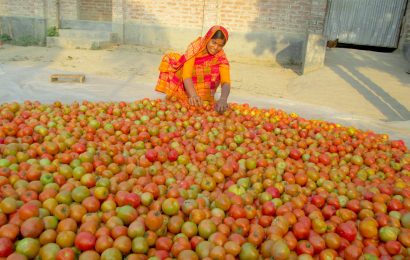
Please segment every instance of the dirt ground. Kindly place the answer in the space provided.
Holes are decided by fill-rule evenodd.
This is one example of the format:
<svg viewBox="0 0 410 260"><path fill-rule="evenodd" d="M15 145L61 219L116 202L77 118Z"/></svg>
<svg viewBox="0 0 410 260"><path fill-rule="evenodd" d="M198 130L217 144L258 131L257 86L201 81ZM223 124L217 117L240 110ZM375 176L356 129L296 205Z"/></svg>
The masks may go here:
<svg viewBox="0 0 410 260"><path fill-rule="evenodd" d="M235 57L228 57L231 62L231 78L232 84L231 101L240 102L248 102L256 106L275 106L290 112L296 112L310 118L329 120L390 133L395 137L410 141L410 75L405 73L410 67L399 52L387 53L337 48L327 50L325 65L322 69L300 76L297 67L268 66L261 64L247 64L235 62ZM0 49L0 102L21 101L28 99L36 99L42 101L60 100L67 101L80 99L103 100L132 100L159 95L153 91L158 75L158 66L162 55L166 50L154 49L137 46L125 45L103 50L90 50L37 47L24 47L4 45ZM49 83L48 76L55 72L84 73L87 78L85 84L73 83Z"/></svg>

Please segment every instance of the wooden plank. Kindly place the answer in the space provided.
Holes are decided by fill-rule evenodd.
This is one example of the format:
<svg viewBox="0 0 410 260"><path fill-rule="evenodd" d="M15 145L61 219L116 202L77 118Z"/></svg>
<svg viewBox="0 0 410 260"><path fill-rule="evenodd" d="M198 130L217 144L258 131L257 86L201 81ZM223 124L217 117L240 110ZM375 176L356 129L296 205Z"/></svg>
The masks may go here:
<svg viewBox="0 0 410 260"><path fill-rule="evenodd" d="M65 80L71 80L78 81L81 83L83 83L85 80L85 75L83 74L52 74L50 77L50 81L53 82L60 82L64 79Z"/></svg>

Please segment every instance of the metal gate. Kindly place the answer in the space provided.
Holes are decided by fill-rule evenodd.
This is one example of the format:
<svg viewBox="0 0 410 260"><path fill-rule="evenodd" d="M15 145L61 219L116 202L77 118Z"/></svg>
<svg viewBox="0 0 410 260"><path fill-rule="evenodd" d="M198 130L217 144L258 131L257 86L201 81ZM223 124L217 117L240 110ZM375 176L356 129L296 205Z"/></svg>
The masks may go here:
<svg viewBox="0 0 410 260"><path fill-rule="evenodd" d="M325 36L332 40L335 39L342 43L361 45L396 48L397 47L400 34L401 24L405 10L407 0L329 0L329 6L326 19L325 30Z"/></svg>

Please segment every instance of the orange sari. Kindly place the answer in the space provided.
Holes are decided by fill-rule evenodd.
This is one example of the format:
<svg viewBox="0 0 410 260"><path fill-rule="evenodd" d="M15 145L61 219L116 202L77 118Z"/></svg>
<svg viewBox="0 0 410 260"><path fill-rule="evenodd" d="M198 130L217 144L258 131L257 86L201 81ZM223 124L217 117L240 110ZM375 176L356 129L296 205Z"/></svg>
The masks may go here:
<svg viewBox="0 0 410 260"><path fill-rule="evenodd" d="M185 90L183 81L182 72L183 65L190 59L195 59L192 78L196 92L202 100L213 102L215 92L220 83L220 65L224 65L229 66L229 63L223 50L214 55L208 54L203 56L195 57L206 48L207 44L218 30L222 30L227 42L228 38L228 32L223 26L212 26L204 37L200 37L189 45L187 51L182 55L174 53L165 54L159 67L160 75L155 90L164 93L168 96L175 97L181 102L188 105L188 96Z"/></svg>

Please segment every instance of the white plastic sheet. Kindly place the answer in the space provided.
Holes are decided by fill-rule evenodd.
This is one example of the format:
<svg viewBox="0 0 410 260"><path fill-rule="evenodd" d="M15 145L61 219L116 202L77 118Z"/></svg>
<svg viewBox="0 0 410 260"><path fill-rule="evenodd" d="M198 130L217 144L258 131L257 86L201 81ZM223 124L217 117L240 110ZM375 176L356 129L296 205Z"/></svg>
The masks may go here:
<svg viewBox="0 0 410 260"><path fill-rule="evenodd" d="M129 102L144 98L151 98L153 99L165 97L162 94L154 91L155 81L151 84L138 84L99 77L94 75L86 75L86 81L82 83L67 82L63 83L53 83L49 81L49 76L54 73L65 73L60 71L53 71L48 69L35 67L25 67L0 64L0 103L10 102L14 101L21 102L25 100L37 100L44 103L51 103L57 100L66 103L85 100L92 101L124 101ZM341 112L327 107L308 104L285 99L263 98L257 98L250 96L239 96L232 93L228 102L247 103L253 106L264 108L272 108L281 109L289 113L294 112L307 119L317 119L329 121L366 130L370 130L380 133L388 134L393 139L401 139L405 141L408 146L410 143L410 121L385 122Z"/></svg>

